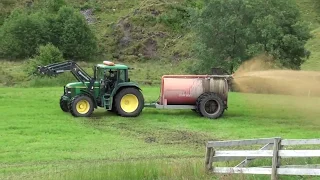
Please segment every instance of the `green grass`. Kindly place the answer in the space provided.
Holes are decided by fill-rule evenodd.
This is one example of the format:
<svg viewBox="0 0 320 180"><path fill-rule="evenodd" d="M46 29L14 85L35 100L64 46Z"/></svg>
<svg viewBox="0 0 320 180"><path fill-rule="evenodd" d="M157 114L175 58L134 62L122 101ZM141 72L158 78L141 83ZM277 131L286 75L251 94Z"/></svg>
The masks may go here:
<svg viewBox="0 0 320 180"><path fill-rule="evenodd" d="M220 120L210 120L200 117L190 110L159 110L146 108L138 118L122 118L100 109L94 112L93 117L89 118L74 118L69 114L64 113L59 109L58 100L62 92L60 87L52 87L50 88L0 88L1 111L0 132L0 178L21 179L32 179L36 178L55 179L62 177L77 179L78 176L84 177L112 177L116 176L121 177L129 173L134 177L138 178L145 173L147 177L151 178L153 173L158 177L165 177L169 179L175 175L170 173L170 169L175 167L189 173L190 180L205 176L201 165L205 154L205 143L209 140L220 140L250 138L259 138L279 136L283 138L318 138L320 134L319 128L320 122L317 118L320 114L318 109L320 102L318 98L312 98L269 95L259 95L230 93L229 104L229 109ZM158 99L159 87L143 87L145 97L148 102ZM121 170L133 167L138 168L129 172ZM148 169L148 163L159 165L152 166L153 170ZM181 178L183 173L178 173L176 178ZM106 170L114 167L117 171ZM145 164L138 167L134 163ZM129 164L115 164L120 162ZM166 163L172 163L169 167ZM138 175L133 175L136 171Z"/></svg>

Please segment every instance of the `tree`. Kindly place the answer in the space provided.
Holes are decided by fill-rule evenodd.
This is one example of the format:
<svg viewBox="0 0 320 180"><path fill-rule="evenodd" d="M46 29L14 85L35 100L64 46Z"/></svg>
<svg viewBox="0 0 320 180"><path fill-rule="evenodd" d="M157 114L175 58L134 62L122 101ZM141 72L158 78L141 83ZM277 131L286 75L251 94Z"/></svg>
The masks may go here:
<svg viewBox="0 0 320 180"><path fill-rule="evenodd" d="M66 58L74 58L81 59L88 58L92 55L94 55L97 49L97 40L94 34L86 22L83 16L70 7L63 7L59 10L55 26L52 28L53 32L57 32L52 34L54 37L54 34L58 40L59 38L59 44L57 45L61 50Z"/></svg>
<svg viewBox="0 0 320 180"><path fill-rule="evenodd" d="M36 53L38 46L46 43L49 38L46 32L47 32L48 28L46 20L39 14L37 13L29 15L23 12L18 11L14 11L8 19L4 23L0 28L0 56L3 56L7 58L22 58L29 57Z"/></svg>
<svg viewBox="0 0 320 180"><path fill-rule="evenodd" d="M2 27L0 25L0 57L6 58L19 59L29 58L35 54L39 46L51 43L60 50L65 58L76 59L78 60L83 59L88 59L97 52L97 41L93 31L90 28L85 19L81 14L71 7L66 6L62 6L64 1L62 0L49 0L42 3L48 3L47 9L42 10L30 11L17 10L13 11L9 18L7 18Z"/></svg>
<svg viewBox="0 0 320 180"><path fill-rule="evenodd" d="M284 67L294 69L299 69L301 65L305 60L309 53L304 47L305 43L311 37L309 29L304 23L300 21L300 16L299 11L294 1L286 0L206 0L206 6L197 14L195 22L198 41L197 47L199 62L195 71L206 70L214 66L219 66L226 69L231 73L244 61L260 54L267 54L272 56L276 63Z"/></svg>

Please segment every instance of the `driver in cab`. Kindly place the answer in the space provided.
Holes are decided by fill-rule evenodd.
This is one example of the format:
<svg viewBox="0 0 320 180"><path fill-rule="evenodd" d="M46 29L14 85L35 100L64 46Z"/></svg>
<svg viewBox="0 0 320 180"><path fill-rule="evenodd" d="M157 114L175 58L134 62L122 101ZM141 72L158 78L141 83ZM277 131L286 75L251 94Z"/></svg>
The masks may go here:
<svg viewBox="0 0 320 180"><path fill-rule="evenodd" d="M114 82L115 80L116 82L116 71L112 71L110 70L109 72L108 79Z"/></svg>

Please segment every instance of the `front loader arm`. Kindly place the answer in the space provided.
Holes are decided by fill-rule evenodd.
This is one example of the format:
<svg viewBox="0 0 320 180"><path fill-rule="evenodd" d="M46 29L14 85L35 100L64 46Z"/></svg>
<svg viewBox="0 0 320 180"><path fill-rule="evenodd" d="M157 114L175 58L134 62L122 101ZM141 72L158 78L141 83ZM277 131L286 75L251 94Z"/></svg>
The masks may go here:
<svg viewBox="0 0 320 180"><path fill-rule="evenodd" d="M44 66L38 66L38 68L37 69L40 74L51 76L55 76L59 74L66 72L64 71L69 71L74 75L77 80L83 82L88 81L90 82L93 78L84 71L78 64L73 61L65 61L67 62L55 63Z"/></svg>
<svg viewBox="0 0 320 180"><path fill-rule="evenodd" d="M87 87L89 92L92 93L94 88L93 87L94 83L96 79L96 75L93 76L95 77L92 77L83 70L76 62L72 61L67 61L65 62L55 63L44 66L38 66L37 70L40 74L45 75L51 76L55 76L64 72L69 71L73 74L76 79L84 84L86 83L84 82L90 82L89 85L89 87Z"/></svg>

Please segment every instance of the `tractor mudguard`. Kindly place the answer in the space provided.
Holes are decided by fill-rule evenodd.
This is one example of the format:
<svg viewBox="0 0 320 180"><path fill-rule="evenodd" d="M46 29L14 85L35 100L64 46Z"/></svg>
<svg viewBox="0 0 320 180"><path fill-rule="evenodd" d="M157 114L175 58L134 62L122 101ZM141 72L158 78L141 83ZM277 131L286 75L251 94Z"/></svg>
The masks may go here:
<svg viewBox="0 0 320 180"><path fill-rule="evenodd" d="M96 99L90 92L83 90L81 90L81 93L86 95L90 97L92 100L94 104L94 108L97 108L97 103Z"/></svg>
<svg viewBox="0 0 320 180"><path fill-rule="evenodd" d="M118 93L119 91L119 89L121 89L125 87L133 87L137 88L141 91L143 90L138 86L139 85L133 82L125 82L123 83L119 83L114 89L111 94L111 98L112 97Z"/></svg>

